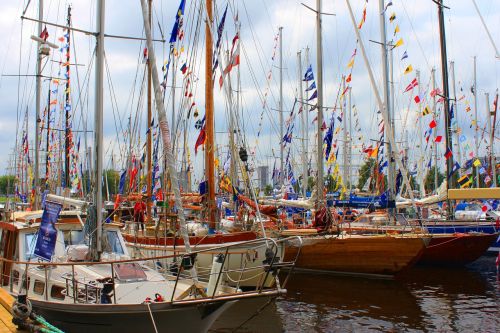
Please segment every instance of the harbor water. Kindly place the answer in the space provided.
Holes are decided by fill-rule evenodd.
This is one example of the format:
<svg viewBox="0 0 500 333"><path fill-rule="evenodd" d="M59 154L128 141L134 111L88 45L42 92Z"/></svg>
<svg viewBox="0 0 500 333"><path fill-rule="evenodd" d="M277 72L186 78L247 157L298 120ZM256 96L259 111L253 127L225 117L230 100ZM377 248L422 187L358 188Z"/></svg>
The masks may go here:
<svg viewBox="0 0 500 333"><path fill-rule="evenodd" d="M265 307L259 315L252 318L235 331L240 332L500 332L500 278L497 274L495 263L495 256L484 256L466 267L458 268L415 267L396 279L377 279L359 278L326 274L313 274L297 273L293 275L287 287L287 294ZM250 316L249 311L236 307L220 319L213 327L211 332L231 332Z"/></svg>

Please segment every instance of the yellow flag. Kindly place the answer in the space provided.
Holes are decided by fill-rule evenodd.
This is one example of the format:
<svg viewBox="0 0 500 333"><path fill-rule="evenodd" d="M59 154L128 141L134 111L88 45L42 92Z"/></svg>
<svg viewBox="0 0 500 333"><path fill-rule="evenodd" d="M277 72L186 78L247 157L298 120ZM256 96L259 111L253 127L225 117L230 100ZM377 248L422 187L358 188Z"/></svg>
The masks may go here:
<svg viewBox="0 0 500 333"><path fill-rule="evenodd" d="M476 167L480 167L482 165L479 159L476 159L473 163L474 166Z"/></svg>
<svg viewBox="0 0 500 333"><path fill-rule="evenodd" d="M426 106L423 111L422 113L424 116L430 114L430 110L429 106Z"/></svg>
<svg viewBox="0 0 500 333"><path fill-rule="evenodd" d="M398 26L397 24L394 30L394 35L399 32L400 32L399 24Z"/></svg>
<svg viewBox="0 0 500 333"><path fill-rule="evenodd" d="M218 168L219 166L219 160L216 158L214 161L215 167Z"/></svg>
<svg viewBox="0 0 500 333"><path fill-rule="evenodd" d="M351 68L353 66L354 62L354 58L352 58L349 62L347 66L349 68Z"/></svg>
<svg viewBox="0 0 500 333"><path fill-rule="evenodd" d="M404 72L404 74L407 74L412 72L413 70L411 63L409 66L407 66Z"/></svg>
<svg viewBox="0 0 500 333"><path fill-rule="evenodd" d="M404 44L403 39L401 38L394 44L393 48L395 48L400 46Z"/></svg>
<svg viewBox="0 0 500 333"><path fill-rule="evenodd" d="M396 18L396 14L393 12L390 17L389 20L391 22L393 22Z"/></svg>

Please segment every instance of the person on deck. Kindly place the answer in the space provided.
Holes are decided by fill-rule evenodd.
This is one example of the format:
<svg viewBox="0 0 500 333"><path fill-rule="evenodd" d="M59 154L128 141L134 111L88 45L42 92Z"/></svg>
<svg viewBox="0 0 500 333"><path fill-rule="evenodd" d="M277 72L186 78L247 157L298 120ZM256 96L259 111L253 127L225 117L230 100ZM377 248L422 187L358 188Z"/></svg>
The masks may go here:
<svg viewBox="0 0 500 333"><path fill-rule="evenodd" d="M134 221L136 224L136 230L138 230L139 226L139 224L143 234L145 226L144 225L145 219L146 205L142 198L139 198L136 202L134 206Z"/></svg>

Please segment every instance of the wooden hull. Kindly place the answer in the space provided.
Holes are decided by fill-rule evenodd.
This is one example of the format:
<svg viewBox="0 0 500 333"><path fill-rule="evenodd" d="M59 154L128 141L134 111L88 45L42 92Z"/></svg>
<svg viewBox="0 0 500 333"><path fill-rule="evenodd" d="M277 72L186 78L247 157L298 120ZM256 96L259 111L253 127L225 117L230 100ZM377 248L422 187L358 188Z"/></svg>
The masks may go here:
<svg viewBox="0 0 500 333"><path fill-rule="evenodd" d="M239 232L224 234L216 234L204 236L189 236L190 243L194 251L197 245L212 245L214 246L229 243L253 240L257 238L257 233L250 231L242 231L244 232ZM145 245L162 246L178 246L184 244L182 237L163 237L141 236L128 233L121 233L126 242Z"/></svg>
<svg viewBox="0 0 500 333"><path fill-rule="evenodd" d="M473 262L486 252L490 246L497 238L499 234L482 234L468 233L466 234L460 233L454 234L436 234L431 236L429 243L422 255L418 263L420 264L435 265L464 265Z"/></svg>
<svg viewBox="0 0 500 333"><path fill-rule="evenodd" d="M344 238L313 236L303 238L303 245L295 267L299 269L318 270L360 275L394 275L416 263L425 247L424 240L418 237L366 236L351 235ZM298 250L293 243L288 243L285 250L285 260L293 258Z"/></svg>

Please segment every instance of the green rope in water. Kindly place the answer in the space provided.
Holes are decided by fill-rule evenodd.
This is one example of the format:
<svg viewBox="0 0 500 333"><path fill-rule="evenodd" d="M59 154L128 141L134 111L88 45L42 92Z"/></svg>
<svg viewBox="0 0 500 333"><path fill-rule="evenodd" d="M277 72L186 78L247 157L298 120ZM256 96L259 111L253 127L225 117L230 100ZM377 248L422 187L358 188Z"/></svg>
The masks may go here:
<svg viewBox="0 0 500 333"><path fill-rule="evenodd" d="M35 320L40 324L45 326L47 328L40 328L40 331L46 333L63 333L65 332L61 330L47 322L42 316L35 315Z"/></svg>

